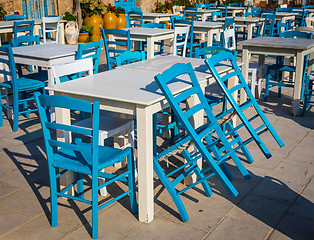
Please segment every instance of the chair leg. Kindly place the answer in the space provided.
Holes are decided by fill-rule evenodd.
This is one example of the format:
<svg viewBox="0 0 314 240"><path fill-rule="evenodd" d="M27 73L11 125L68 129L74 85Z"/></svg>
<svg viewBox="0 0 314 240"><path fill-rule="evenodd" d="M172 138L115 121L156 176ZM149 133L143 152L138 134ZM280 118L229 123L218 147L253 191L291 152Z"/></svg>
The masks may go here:
<svg viewBox="0 0 314 240"><path fill-rule="evenodd" d="M265 82L266 81L265 86L264 99L262 99L266 102L268 98L269 92L269 85L270 77L270 73L268 72L266 76Z"/></svg>
<svg viewBox="0 0 314 240"><path fill-rule="evenodd" d="M102 196L107 196L108 192L107 194L107 190L106 187L104 187L99 190L99 194ZM101 133L99 136L99 145L104 146L104 142L105 138ZM99 180L98 181L99 185L104 184L106 180L105 178L99 177ZM104 168L103 170L102 168L101 172L105 172Z"/></svg>
<svg viewBox="0 0 314 240"><path fill-rule="evenodd" d="M131 148L128 156L127 159L128 165L127 163L129 173L128 182L130 193L129 198L130 196L130 202L131 210L133 214L137 214L138 212L138 206L136 198L136 194L135 177L135 170L136 172L135 164L135 160L133 156L134 156L133 149Z"/></svg>
<svg viewBox="0 0 314 240"><path fill-rule="evenodd" d="M233 177L230 171L225 162L221 164L221 168L222 170L230 181L232 181Z"/></svg>
<svg viewBox="0 0 314 240"><path fill-rule="evenodd" d="M56 227L58 224L58 217L57 194L56 196L57 189L57 185L56 172L55 168L50 165L49 166L50 185L51 203L51 225L52 227Z"/></svg>
<svg viewBox="0 0 314 240"><path fill-rule="evenodd" d="M14 94L13 92L13 131L16 132L18 131L19 113L19 109L18 98L18 93Z"/></svg>
<svg viewBox="0 0 314 240"><path fill-rule="evenodd" d="M2 90L0 87L0 127L4 126L3 125L3 108L2 103L3 105L2 100L1 90Z"/></svg>
<svg viewBox="0 0 314 240"><path fill-rule="evenodd" d="M77 187L78 197L82 199L84 199L84 195L83 182L83 175L79 173L76 174L77 180Z"/></svg>
<svg viewBox="0 0 314 240"><path fill-rule="evenodd" d="M92 237L93 239L97 239L98 237L98 208L99 210L98 203L98 178L92 178Z"/></svg>

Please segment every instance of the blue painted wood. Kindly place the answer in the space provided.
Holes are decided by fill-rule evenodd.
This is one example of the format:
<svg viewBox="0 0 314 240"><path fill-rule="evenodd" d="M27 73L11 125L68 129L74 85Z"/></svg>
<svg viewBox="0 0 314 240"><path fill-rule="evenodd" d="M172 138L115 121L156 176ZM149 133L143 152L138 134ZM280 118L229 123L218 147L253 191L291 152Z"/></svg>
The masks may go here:
<svg viewBox="0 0 314 240"><path fill-rule="evenodd" d="M7 21L24 20L26 20L26 16L22 15L15 14L11 14L11 15L4 16L4 20Z"/></svg>
<svg viewBox="0 0 314 240"><path fill-rule="evenodd" d="M143 23L143 12L138 10L131 10L133 11L129 11L126 16L127 22L127 27L141 27ZM134 17L135 14L138 17ZM132 15L134 16L131 16Z"/></svg>
<svg viewBox="0 0 314 240"><path fill-rule="evenodd" d="M130 196L131 211L136 214L138 210L136 199L135 184L135 171L132 148L127 148L123 150L98 145L99 127L100 105L99 101L95 101L91 103L78 99L74 99L66 96L54 95L46 95L35 92L35 96L38 107L41 122L44 136L49 170L51 201L51 223L52 227L56 227L58 223L57 201L60 196L87 203L92 205L92 239L98 238L98 211L116 201L127 195ZM50 117L49 109L52 107L60 107L92 114L92 130L77 126L70 126L49 121ZM109 201L98 203L98 193L99 189L117 181L125 181L124 176L128 176L127 181L129 189L123 193ZM98 187L98 178L101 174L101 170L115 163L123 161L127 157L128 164L128 168L124 173L117 175L112 174L109 181ZM51 129L57 129L61 130L65 129L70 130L72 135L74 132L83 133L85 137L91 138L91 142L83 142L81 138L74 139L72 143L67 143L57 140L54 133ZM62 191L58 192L57 182L59 177L68 171L74 171L77 175L77 180L73 180L73 182ZM92 201L86 200L83 193L83 174L91 175L92 179L91 183ZM66 190L75 185L76 183L78 187L78 197L76 197L66 194ZM65 170L60 174L56 175L56 168L60 168ZM54 146L62 146L57 150Z"/></svg>
<svg viewBox="0 0 314 240"><path fill-rule="evenodd" d="M111 63L116 63L116 56L126 51L130 51L132 48L132 43L130 39L130 32L129 30L115 29L102 29L102 34L104 41L104 45L106 56L108 70L112 70ZM111 34L119 35L126 38L126 41L109 41L107 38L106 34L110 35ZM120 48L120 49L116 47L122 47L126 48L125 50ZM113 47L109 47L109 45L113 45Z"/></svg>
<svg viewBox="0 0 314 240"><path fill-rule="evenodd" d="M98 73L100 56L101 52L101 48L103 43L103 40L102 39L98 41L85 44L80 44L79 43L77 52L75 56L76 61L77 59L92 58L93 60L93 72L94 74Z"/></svg>
<svg viewBox="0 0 314 240"><path fill-rule="evenodd" d="M311 103L314 103L314 101L312 101L312 97L314 93L313 87L314 85L314 71L312 71L307 77L306 75L304 86L304 103L302 111L302 116L304 116L307 110L308 109L309 109Z"/></svg>
<svg viewBox="0 0 314 240"><path fill-rule="evenodd" d="M223 91L228 100L232 107L239 117L242 123L235 128L236 129L244 125L251 137L247 140L245 142L255 141L265 156L266 158L270 158L271 154L259 136L266 131L270 132L280 147L284 146L283 142L268 120L253 96L242 74L232 53L230 53L223 51L225 52L220 52L209 59L206 59L205 62L217 83ZM241 92L243 89L247 96L247 100L243 103L238 103L238 100L232 96L232 89L228 89L227 85L229 78L238 79L238 83L241 87ZM218 72L216 68L220 65L222 61L228 61L232 66L233 74L228 74L221 77ZM245 115L243 111L250 106L254 106L257 113L254 117L249 117ZM259 117L263 123L260 127L252 126L250 122L254 120L257 117ZM236 75L234 78L234 74Z"/></svg>
<svg viewBox="0 0 314 240"><path fill-rule="evenodd" d="M198 19L197 12L197 8L189 7L185 7L184 9L183 7L184 19L189 20L193 20L197 21ZM187 12L187 11L191 11L192 12Z"/></svg>
<svg viewBox="0 0 314 240"><path fill-rule="evenodd" d="M116 60L117 66L121 66L123 64L129 64L131 62L137 61L141 61L145 60L145 53L144 51L138 52L140 51L126 51L116 57Z"/></svg>
<svg viewBox="0 0 314 240"><path fill-rule="evenodd" d="M126 13L135 9L136 8L135 1L136 0L130 0L126 1L122 0L115 0L114 4L115 4L116 7L120 7L124 8Z"/></svg>
<svg viewBox="0 0 314 240"><path fill-rule="evenodd" d="M19 115L24 113L26 117L29 117L29 113L32 112L37 111L37 108L28 109L28 103L34 100L34 96L28 96L34 91L44 91L45 83L40 81L23 77L18 78L16 72L16 68L12 48L9 44L4 46L0 47L0 51L3 55L0 61L8 66L9 71L0 70L0 72L6 76L4 77L10 76L12 80L7 80L0 83L0 126L3 126L3 109L9 108L13 110L13 131L18 131ZM1 95L2 89L11 89L13 97L12 104L11 102L9 106L2 102L2 98L6 98L6 95ZM6 55L9 60L6 60Z"/></svg>
<svg viewBox="0 0 314 240"><path fill-rule="evenodd" d="M25 20L26 21L14 21L13 28L14 39L18 37L18 33L21 32L25 34L26 35L33 36L34 28L35 21L33 20L29 21Z"/></svg>
<svg viewBox="0 0 314 240"><path fill-rule="evenodd" d="M45 17L54 15L53 12L53 0L22 0L23 14L27 16L28 19L40 19L43 17Z"/></svg>
<svg viewBox="0 0 314 240"><path fill-rule="evenodd" d="M152 23L148 23L142 24L141 28L151 28L166 29L166 24L151 22ZM163 40L153 43L159 46L159 51L154 52L154 55L158 55L163 54L164 50L164 40ZM148 42L145 41L141 42L141 49L145 51L145 46L146 48L147 43Z"/></svg>

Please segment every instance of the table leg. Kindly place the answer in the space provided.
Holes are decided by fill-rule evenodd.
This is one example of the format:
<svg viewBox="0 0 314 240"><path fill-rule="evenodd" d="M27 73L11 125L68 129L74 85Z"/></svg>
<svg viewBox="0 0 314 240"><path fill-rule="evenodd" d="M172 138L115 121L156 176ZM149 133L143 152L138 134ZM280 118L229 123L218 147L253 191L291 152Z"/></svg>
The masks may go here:
<svg viewBox="0 0 314 240"><path fill-rule="evenodd" d="M250 56L249 52L247 48L243 48L242 55L242 60L243 64L242 69L242 73L245 80L246 82L248 78L248 76L249 60ZM245 102L246 98L246 94L244 90L242 89L241 88L240 95L240 103L241 103Z"/></svg>
<svg viewBox="0 0 314 240"><path fill-rule="evenodd" d="M147 40L147 59L150 59L154 57L154 39L152 37L148 37Z"/></svg>
<svg viewBox="0 0 314 240"><path fill-rule="evenodd" d="M154 216L154 203L153 180L153 132L152 125L153 127L152 112L147 108L137 108L136 112L137 122L137 132L138 160L138 178L139 212L139 221L142 222L148 223L152 221Z"/></svg>
<svg viewBox="0 0 314 240"><path fill-rule="evenodd" d="M293 96L292 111L293 116L297 116L299 111L301 95L302 85L302 79L304 64L304 56L301 51L297 53L296 62L296 66L295 79Z"/></svg>
<svg viewBox="0 0 314 240"><path fill-rule="evenodd" d="M209 30L207 33L207 46L212 46L213 38L213 33L214 35L213 31Z"/></svg>
<svg viewBox="0 0 314 240"><path fill-rule="evenodd" d="M62 22L60 22L59 27L59 33L58 40L59 44L65 44L64 28L64 23Z"/></svg>
<svg viewBox="0 0 314 240"><path fill-rule="evenodd" d="M252 33L254 24L249 24L248 27L248 34L247 39L249 39L247 40L252 39Z"/></svg>

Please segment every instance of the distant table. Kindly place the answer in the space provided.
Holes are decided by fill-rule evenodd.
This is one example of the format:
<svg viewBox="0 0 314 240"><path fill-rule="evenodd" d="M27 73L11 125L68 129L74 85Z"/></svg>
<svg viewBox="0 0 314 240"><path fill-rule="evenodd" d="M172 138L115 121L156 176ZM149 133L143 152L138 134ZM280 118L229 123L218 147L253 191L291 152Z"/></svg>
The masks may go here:
<svg viewBox="0 0 314 240"><path fill-rule="evenodd" d="M209 16L211 16L211 13L217 11L216 9L197 9L197 16L201 18L201 22L202 20L203 22L206 21ZM195 11L190 10L186 10L187 13L191 13ZM183 13L183 9L182 11L179 11Z"/></svg>
<svg viewBox="0 0 314 240"><path fill-rule="evenodd" d="M228 6L227 9L227 13L232 15L232 17L234 17L238 14L244 13L246 11L246 7L234 7ZM224 7L218 7L216 8L220 10L225 9Z"/></svg>
<svg viewBox="0 0 314 240"><path fill-rule="evenodd" d="M309 14L308 17L314 17L314 9L312 8L308 8L310 9L306 9L304 10L308 11ZM303 11L303 9L294 9L293 12L300 13L304 12Z"/></svg>
<svg viewBox="0 0 314 240"><path fill-rule="evenodd" d="M242 68L243 75L246 80L248 76L249 57L252 53L260 55L259 60L259 65L264 66L265 64L265 55L286 56L292 56L296 57L296 67L294 89L293 95L292 112L294 116L297 116L299 111L301 94L302 82L303 71L304 65L304 56L313 52L314 52L314 40L312 39L289 38L269 37L259 37L240 42L237 44L242 45L243 50L242 55L242 61L244 64ZM242 96L242 100L243 100L245 96Z"/></svg>
<svg viewBox="0 0 314 240"><path fill-rule="evenodd" d="M171 39L175 38L174 37L174 30L170 29L163 29L143 28L140 27L136 28L126 28L123 30L130 30L130 39L137 42L146 41L147 43L147 58L149 59L154 57L154 42L162 40ZM114 38L117 36L113 35L110 35L110 38ZM121 39L125 39L123 38L121 37ZM119 38L120 40L120 35Z"/></svg>
<svg viewBox="0 0 314 240"><path fill-rule="evenodd" d="M175 14L159 13L143 13L143 21L147 21L154 22L158 23L162 21L170 21L170 18L171 16L175 16ZM132 15L131 13L132 18L141 18L137 15Z"/></svg>
<svg viewBox="0 0 314 240"><path fill-rule="evenodd" d="M133 63L124 67L129 69L119 68L67 82L46 88L56 94L65 95L89 101L99 100L101 105L101 109L136 116L137 122L138 178L139 214L139 221L148 223L152 221L154 216L154 197L153 174L153 115L159 111L168 107L169 105L154 79L155 74L163 71L178 62L191 62L194 69L196 69L199 82L203 86L210 84L214 81L205 65L204 60L200 59L193 59L166 55L168 56L160 56L138 63ZM181 76L171 84L171 88L174 93L178 94L190 87L190 80L185 76ZM66 123L70 121L70 113L60 108L56 110L56 117L59 122ZM226 65L222 65L218 72L227 72L230 68ZM205 71L203 74L200 69ZM143 71L137 70L142 68Z"/></svg>
<svg viewBox="0 0 314 240"><path fill-rule="evenodd" d="M0 24L0 34L3 35L5 34L3 33L13 33L13 29L14 21L1 21ZM64 24L67 22L63 20L62 19L59 25L59 42L60 44L64 44L65 43L64 36ZM34 30L34 35L41 35L40 31L42 27L42 23L41 19L35 19ZM1 36L0 41L0 46L1 44L1 40L3 36Z"/></svg>
<svg viewBox="0 0 314 240"><path fill-rule="evenodd" d="M264 21L264 19L263 18L251 17L236 17L234 18L235 26L240 27L246 27L248 32L247 32L248 34L247 39L251 39L252 38L253 28L263 23ZM225 20L225 18L218 18L217 21L224 22Z"/></svg>
<svg viewBox="0 0 314 240"><path fill-rule="evenodd" d="M218 39L220 38L220 33L222 32L223 28L223 23L217 22L208 22L194 21L194 33L199 33L206 34L207 36L207 46L212 46L213 39L213 35L216 34ZM178 26L183 25L185 24L176 24Z"/></svg>

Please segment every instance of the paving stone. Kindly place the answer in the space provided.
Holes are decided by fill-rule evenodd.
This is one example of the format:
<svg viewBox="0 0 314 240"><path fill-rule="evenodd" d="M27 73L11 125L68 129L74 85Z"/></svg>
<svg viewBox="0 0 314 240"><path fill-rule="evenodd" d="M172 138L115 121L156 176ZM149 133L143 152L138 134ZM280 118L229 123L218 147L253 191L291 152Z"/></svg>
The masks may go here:
<svg viewBox="0 0 314 240"><path fill-rule="evenodd" d="M143 224L125 237L124 240L139 240L137 239L156 240L160 239L169 240L175 240L188 239L192 240L197 239L203 239L207 234L207 232L197 229L190 227L183 223L177 223L156 217L153 222L147 224Z"/></svg>
<svg viewBox="0 0 314 240"><path fill-rule="evenodd" d="M10 184L0 181L0 198L1 198L6 195L18 189L18 187L10 185Z"/></svg>
<svg viewBox="0 0 314 240"><path fill-rule="evenodd" d="M288 214L298 218L301 218L310 222L313 222L314 224L314 203L308 199L302 196L299 196L297 200L290 210L289 210Z"/></svg>
<svg viewBox="0 0 314 240"><path fill-rule="evenodd" d="M282 220L276 229L271 235L269 239L270 240L283 240L290 239L305 240L309 240L313 239L314 233L314 222L298 218L291 216L288 215Z"/></svg>
<svg viewBox="0 0 314 240"><path fill-rule="evenodd" d="M27 221L28 221L28 219L22 216L0 209L0 240L2 235L16 228Z"/></svg>
<svg viewBox="0 0 314 240"><path fill-rule="evenodd" d="M270 229L269 227L254 225L256 224L251 224L244 221L238 219L234 219L227 217L219 224L219 226L205 239L208 240L224 240L228 239L245 240L253 240L251 239L257 240L262 239L266 236Z"/></svg>

